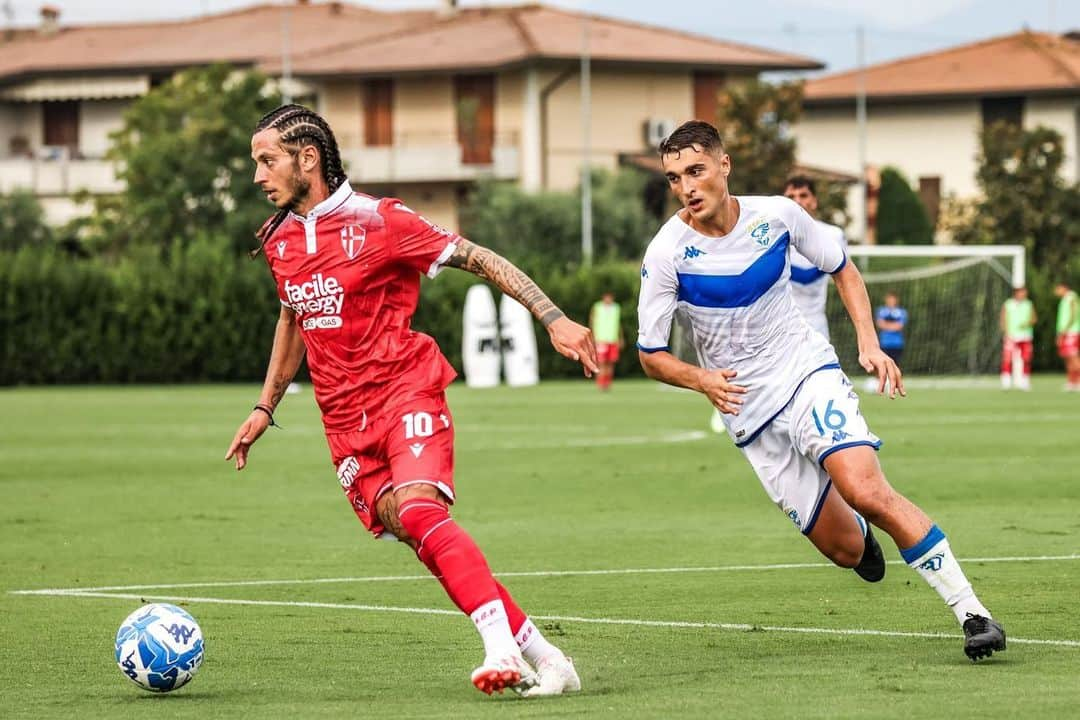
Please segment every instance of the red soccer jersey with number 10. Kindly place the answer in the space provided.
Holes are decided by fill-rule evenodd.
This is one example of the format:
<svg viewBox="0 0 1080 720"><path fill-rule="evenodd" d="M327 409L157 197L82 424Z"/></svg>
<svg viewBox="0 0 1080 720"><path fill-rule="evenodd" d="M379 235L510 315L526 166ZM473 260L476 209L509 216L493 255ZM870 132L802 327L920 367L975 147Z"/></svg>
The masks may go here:
<svg viewBox="0 0 1080 720"><path fill-rule="evenodd" d="M395 199L378 199L356 193L346 183L304 217L292 214L264 241L263 250L275 279L282 304L293 309L307 350L307 362L327 433L357 431L365 425L369 417L409 399L441 392L457 375L431 337L409 328L419 297L420 272L434 278L461 238L428 222Z"/></svg>

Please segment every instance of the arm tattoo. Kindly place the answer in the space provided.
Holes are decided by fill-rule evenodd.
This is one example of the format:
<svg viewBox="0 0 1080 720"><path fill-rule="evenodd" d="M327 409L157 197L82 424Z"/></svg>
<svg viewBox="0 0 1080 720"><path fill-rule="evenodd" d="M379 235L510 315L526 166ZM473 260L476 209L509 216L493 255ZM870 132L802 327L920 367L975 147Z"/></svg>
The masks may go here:
<svg viewBox="0 0 1080 720"><path fill-rule="evenodd" d="M443 265L465 270L494 283L504 292L526 307L546 327L565 315L526 274L507 260L490 250L466 240L462 239L453 253Z"/></svg>

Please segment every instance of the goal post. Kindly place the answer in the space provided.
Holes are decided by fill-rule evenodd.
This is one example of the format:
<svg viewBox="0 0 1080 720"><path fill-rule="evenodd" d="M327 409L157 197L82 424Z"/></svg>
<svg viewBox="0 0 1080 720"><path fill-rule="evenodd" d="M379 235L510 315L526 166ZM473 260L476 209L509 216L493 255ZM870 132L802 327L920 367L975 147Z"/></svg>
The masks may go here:
<svg viewBox="0 0 1080 720"><path fill-rule="evenodd" d="M961 246L957 245L865 246L854 245L847 249L849 258L856 263L863 275L874 311L881 306L887 293L895 293L909 317L904 330L905 343L900 365L905 373L917 375L969 375L998 373L1002 338L999 321L1002 304L1014 288L1025 285L1025 248L1020 245ZM844 367L852 371L857 370L857 350L853 328L833 286L829 289L828 312L832 342Z"/></svg>

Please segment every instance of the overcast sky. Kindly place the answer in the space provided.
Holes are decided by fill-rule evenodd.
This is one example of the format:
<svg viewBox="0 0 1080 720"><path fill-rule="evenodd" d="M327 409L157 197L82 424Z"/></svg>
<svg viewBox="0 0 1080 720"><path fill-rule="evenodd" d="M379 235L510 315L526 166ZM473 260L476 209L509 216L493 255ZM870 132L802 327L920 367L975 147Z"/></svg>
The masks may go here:
<svg viewBox="0 0 1080 720"><path fill-rule="evenodd" d="M1062 32L1080 28L1080 0L684 0L678 3L661 0L544 0L546 4L700 33L718 38L810 56L827 64L827 71L848 70L856 64L855 27L864 25L867 39L867 62L874 63L986 38L1015 32L1026 26L1035 30ZM107 23L192 17L258 4L253 0L48 0L48 4L61 8L61 24ZM37 24L41 0L0 0L0 21L22 26ZM395 9L439 6L441 0L373 0L353 3L381 9ZM513 3L470 0L459 0L459 5L470 7Z"/></svg>

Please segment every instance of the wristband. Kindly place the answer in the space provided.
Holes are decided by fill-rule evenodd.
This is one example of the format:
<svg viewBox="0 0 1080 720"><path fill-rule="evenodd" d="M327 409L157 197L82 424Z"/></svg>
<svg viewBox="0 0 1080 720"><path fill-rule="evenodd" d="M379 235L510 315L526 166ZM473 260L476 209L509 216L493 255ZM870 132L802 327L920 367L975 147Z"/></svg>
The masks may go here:
<svg viewBox="0 0 1080 720"><path fill-rule="evenodd" d="M260 404L256 404L253 409L264 413L268 416L270 421L269 424L272 427L276 427L280 429L282 427L276 423L272 412L269 408L265 406Z"/></svg>

